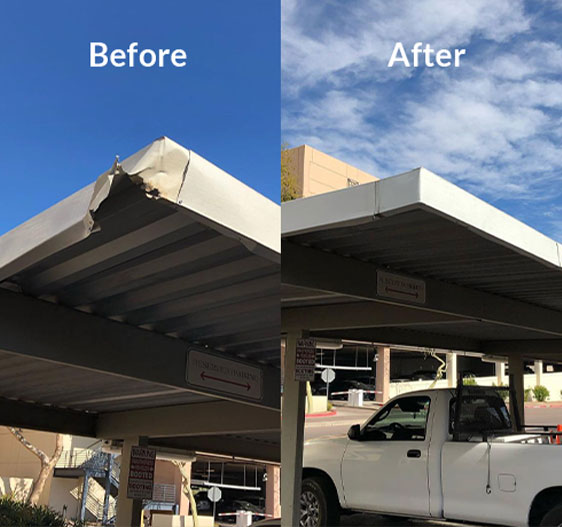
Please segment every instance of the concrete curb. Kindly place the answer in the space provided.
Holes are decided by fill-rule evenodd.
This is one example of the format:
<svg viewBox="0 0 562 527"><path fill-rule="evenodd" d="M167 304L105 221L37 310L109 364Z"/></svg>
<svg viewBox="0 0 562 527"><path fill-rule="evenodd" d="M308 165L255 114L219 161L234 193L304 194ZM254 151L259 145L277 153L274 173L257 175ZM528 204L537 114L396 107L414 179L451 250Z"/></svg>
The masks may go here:
<svg viewBox="0 0 562 527"><path fill-rule="evenodd" d="M338 413L334 410L330 411L329 411L317 413L305 414L305 418L325 417L333 416L337 414Z"/></svg>

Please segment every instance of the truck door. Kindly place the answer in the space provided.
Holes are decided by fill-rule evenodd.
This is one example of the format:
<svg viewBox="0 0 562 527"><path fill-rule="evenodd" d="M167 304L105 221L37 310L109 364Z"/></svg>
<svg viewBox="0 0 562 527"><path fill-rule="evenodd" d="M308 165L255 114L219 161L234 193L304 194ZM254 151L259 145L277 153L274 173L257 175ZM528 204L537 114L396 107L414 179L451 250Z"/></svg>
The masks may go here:
<svg viewBox="0 0 562 527"><path fill-rule="evenodd" d="M515 471L506 464L500 469L497 450L503 451L503 443L497 441L494 434L501 437L502 433L510 433L512 426L509 413L502 398L496 391L482 387L469 388L465 386L463 395L457 434L453 437L452 432L456 424L456 399L451 399L449 406L449 429L451 433L450 439L444 443L442 451L442 477L444 516L448 519L461 519L471 521L497 523L510 520L510 515L520 516L522 499L516 488ZM486 441L484 437L494 431Z"/></svg>
<svg viewBox="0 0 562 527"><path fill-rule="evenodd" d="M428 454L430 437L428 426L431 399L428 395L402 396L387 404L362 428L358 438L349 441L342 463L342 478L347 508L381 512L393 512L424 516L429 516Z"/></svg>

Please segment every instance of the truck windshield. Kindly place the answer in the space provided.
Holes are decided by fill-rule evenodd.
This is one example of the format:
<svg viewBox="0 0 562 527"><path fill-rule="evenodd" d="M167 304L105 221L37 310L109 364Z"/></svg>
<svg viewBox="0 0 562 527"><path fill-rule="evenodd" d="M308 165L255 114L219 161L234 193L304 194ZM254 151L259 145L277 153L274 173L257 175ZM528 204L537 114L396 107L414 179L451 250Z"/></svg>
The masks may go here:
<svg viewBox="0 0 562 527"><path fill-rule="evenodd" d="M498 433L512 430L512 425L508 410L501 396L497 393L490 390L479 393L467 393L462 396L461 412L459 426L459 440L466 441L480 439L483 434ZM456 423L456 399L454 396L450 401L449 412L450 418L449 427L452 434Z"/></svg>

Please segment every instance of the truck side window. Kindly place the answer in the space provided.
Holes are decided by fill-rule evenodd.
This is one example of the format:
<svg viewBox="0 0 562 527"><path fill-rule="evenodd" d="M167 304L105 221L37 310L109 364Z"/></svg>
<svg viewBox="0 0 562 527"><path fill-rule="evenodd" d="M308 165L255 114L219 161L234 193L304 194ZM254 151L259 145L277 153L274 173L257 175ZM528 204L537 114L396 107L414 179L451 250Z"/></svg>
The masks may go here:
<svg viewBox="0 0 562 527"><path fill-rule="evenodd" d="M484 434L494 433L511 430L512 426L508 410L502 398L498 394L491 392L476 394L477 393L463 395L462 400L460 422L460 430L459 441L476 441L481 440ZM450 400L449 407L449 432L452 434L454 430L456 418L455 414L456 410L456 398L454 397Z"/></svg>
<svg viewBox="0 0 562 527"><path fill-rule="evenodd" d="M400 398L390 403L374 416L372 420L363 428L362 432L363 440L380 440L423 441L426 435L427 419L429 412L430 402L430 398L426 396L411 396Z"/></svg>

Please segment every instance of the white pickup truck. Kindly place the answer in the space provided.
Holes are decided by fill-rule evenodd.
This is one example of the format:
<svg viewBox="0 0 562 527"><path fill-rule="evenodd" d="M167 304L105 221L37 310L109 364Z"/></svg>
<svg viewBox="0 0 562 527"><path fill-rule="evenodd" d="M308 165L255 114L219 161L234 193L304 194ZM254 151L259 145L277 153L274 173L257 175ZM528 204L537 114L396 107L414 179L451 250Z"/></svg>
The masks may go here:
<svg viewBox="0 0 562 527"><path fill-rule="evenodd" d="M556 437L544 432L514 431L509 413L501 395L497 390L464 386L461 393L451 389L443 389L414 392L399 396L390 401L363 424L351 426L347 437L327 437L306 442L304 449L304 466L301 496L301 527L319 527L338 525L340 514L352 511L374 512L389 515L463 521L511 526L562 526L562 445L557 444ZM457 423L456 414L461 416Z"/></svg>

